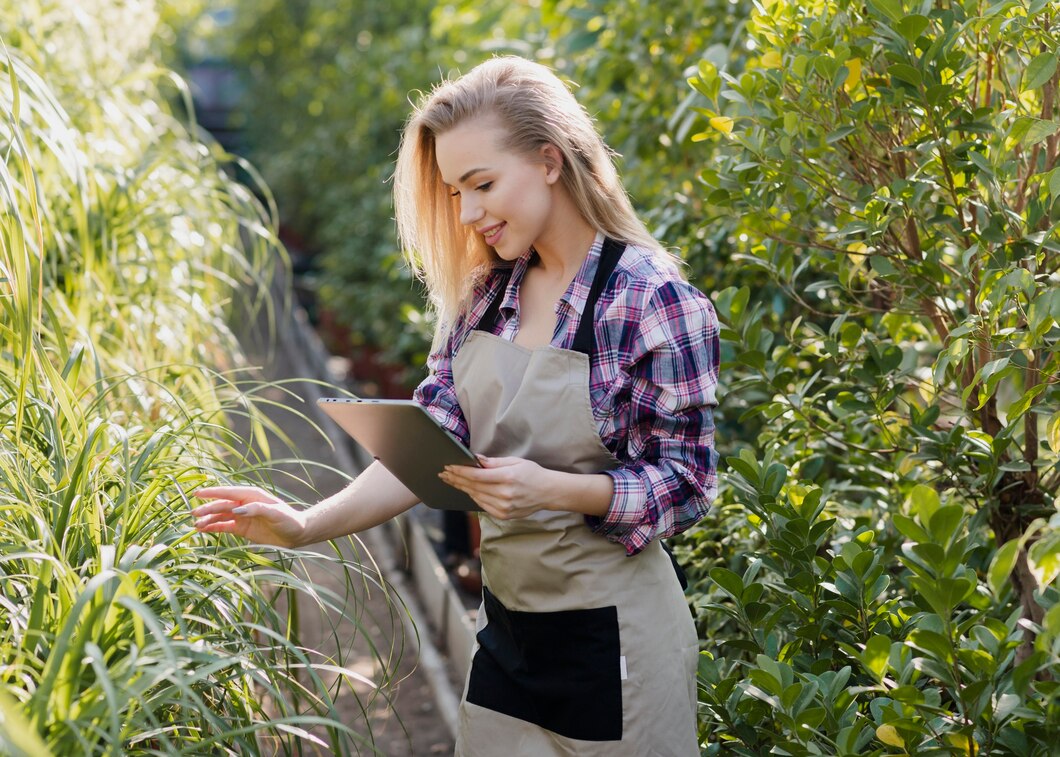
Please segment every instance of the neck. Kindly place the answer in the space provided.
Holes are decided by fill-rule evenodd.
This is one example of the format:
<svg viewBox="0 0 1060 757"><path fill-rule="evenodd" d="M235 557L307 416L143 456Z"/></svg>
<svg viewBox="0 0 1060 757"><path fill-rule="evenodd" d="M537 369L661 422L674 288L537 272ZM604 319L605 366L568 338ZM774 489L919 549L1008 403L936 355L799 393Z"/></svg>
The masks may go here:
<svg viewBox="0 0 1060 757"><path fill-rule="evenodd" d="M533 244L538 256L538 266L549 279L566 280L573 278L585 260L596 234L596 230L587 222L570 202L559 202L553 212L553 218L545 232Z"/></svg>

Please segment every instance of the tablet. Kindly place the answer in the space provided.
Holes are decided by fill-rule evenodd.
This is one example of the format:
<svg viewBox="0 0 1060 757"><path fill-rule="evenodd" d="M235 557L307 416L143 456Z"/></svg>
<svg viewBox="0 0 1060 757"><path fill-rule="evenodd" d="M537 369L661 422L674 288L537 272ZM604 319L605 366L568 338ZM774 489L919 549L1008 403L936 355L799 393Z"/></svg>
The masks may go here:
<svg viewBox="0 0 1060 757"><path fill-rule="evenodd" d="M481 467L473 454L415 401L341 398L323 398L317 401L322 410L429 507L444 510L476 511L481 510L467 494L443 482L438 476L446 465L469 465Z"/></svg>

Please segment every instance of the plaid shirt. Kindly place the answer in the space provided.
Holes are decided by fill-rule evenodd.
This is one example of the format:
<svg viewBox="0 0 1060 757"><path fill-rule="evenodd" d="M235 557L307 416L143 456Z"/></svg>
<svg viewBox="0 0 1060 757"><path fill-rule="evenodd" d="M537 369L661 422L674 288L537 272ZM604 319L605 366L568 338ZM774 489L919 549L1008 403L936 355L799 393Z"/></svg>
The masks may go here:
<svg viewBox="0 0 1060 757"><path fill-rule="evenodd" d="M615 481L613 499L605 517L585 516L590 529L623 546L630 556L640 551L654 538L680 533L695 524L706 512L717 493L717 454L713 447L716 393L719 371L719 326L711 302L683 279L673 267L652 252L629 245L597 303L595 327L596 350L590 361L590 399L601 440L622 465L605 473ZM451 360L491 303L500 275L495 269L475 291L471 310L453 325L445 345L428 358L429 375L416 390L414 398L457 437L468 443L469 431L454 390ZM604 236L598 235L578 274L556 306L557 323L551 346L570 349L600 257ZM516 261L500 307L500 316L492 333L513 341L519 327L518 290L533 253L528 252Z"/></svg>

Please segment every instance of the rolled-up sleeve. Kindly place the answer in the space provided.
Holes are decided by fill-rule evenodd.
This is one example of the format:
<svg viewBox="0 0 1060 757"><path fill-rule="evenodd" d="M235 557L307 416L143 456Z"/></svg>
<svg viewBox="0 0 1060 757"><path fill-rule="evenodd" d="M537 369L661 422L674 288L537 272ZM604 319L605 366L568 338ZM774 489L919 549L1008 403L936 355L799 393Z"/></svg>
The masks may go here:
<svg viewBox="0 0 1060 757"><path fill-rule="evenodd" d="M458 402L453 380L452 362L454 335L450 336L441 347L430 354L427 361L428 375L414 391L413 399L426 408L431 415L449 431L465 444L469 445L469 430L462 410Z"/></svg>
<svg viewBox="0 0 1060 757"><path fill-rule="evenodd" d="M629 423L626 447L616 453L623 466L607 472L615 484L611 506L603 518L588 518L591 529L612 541L622 544L630 556L642 550L651 540L684 531L704 516L717 494L717 454L714 448L714 419L720 360L719 328L714 308L706 297L685 282L667 282L655 290L634 329L629 370L630 378Z"/></svg>

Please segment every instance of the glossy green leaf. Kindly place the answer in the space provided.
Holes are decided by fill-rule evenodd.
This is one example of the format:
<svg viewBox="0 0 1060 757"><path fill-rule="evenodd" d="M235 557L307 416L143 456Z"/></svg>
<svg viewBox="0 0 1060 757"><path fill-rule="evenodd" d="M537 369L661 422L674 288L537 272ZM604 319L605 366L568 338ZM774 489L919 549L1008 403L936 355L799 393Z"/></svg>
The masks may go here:
<svg viewBox="0 0 1060 757"><path fill-rule="evenodd" d="M897 22L896 27L900 34L909 42L915 42L919 36L923 33L930 23L928 18L922 15L916 14L911 14L903 17Z"/></svg>
<svg viewBox="0 0 1060 757"><path fill-rule="evenodd" d="M1028 550L1028 563L1032 573L1041 587L1050 586L1060 574L1060 531L1050 531L1033 543Z"/></svg>
<svg viewBox="0 0 1060 757"><path fill-rule="evenodd" d="M1060 130L1060 121L1049 120L1030 117L1026 117L1018 120L1021 126L1022 140L1029 145L1034 145L1051 136Z"/></svg>
<svg viewBox="0 0 1060 757"><path fill-rule="evenodd" d="M1045 614L1042 624L1046 631L1055 638L1060 636L1060 603L1052 606Z"/></svg>
<svg viewBox="0 0 1060 757"><path fill-rule="evenodd" d="M943 635L926 629L916 629L909 634L909 644L931 655L943 663L950 663L954 658L954 649L951 641Z"/></svg>
<svg viewBox="0 0 1060 757"><path fill-rule="evenodd" d="M1007 416L1010 423L1018 419L1024 415L1034 402L1047 388L1044 384L1040 384L1032 387L1027 391L1015 402L1011 406L1008 411Z"/></svg>
<svg viewBox="0 0 1060 757"><path fill-rule="evenodd" d="M1024 73L1023 90L1032 90L1041 87L1053 77L1057 69L1057 54L1053 52L1045 52L1036 56L1028 65Z"/></svg>
<svg viewBox="0 0 1060 757"><path fill-rule="evenodd" d="M862 657L863 664L873 675L877 680L881 680L886 669L892 642L888 637L880 635L873 635L866 644Z"/></svg>
<svg viewBox="0 0 1060 757"><path fill-rule="evenodd" d="M1060 453L1060 410L1050 417L1046 425L1047 440L1050 448L1053 453Z"/></svg>
<svg viewBox="0 0 1060 757"><path fill-rule="evenodd" d="M899 22L902 18L904 14L901 0L869 0L869 5L881 13L892 22Z"/></svg>
<svg viewBox="0 0 1060 757"><path fill-rule="evenodd" d="M911 518L900 513L896 513L892 517L894 525L901 534L912 541L920 543L929 541L930 537L927 532L917 523Z"/></svg>
<svg viewBox="0 0 1060 757"><path fill-rule="evenodd" d="M713 581L734 599L739 600L743 594L744 588L742 579L735 573L725 568L717 567L710 570L709 575Z"/></svg>
<svg viewBox="0 0 1060 757"><path fill-rule="evenodd" d="M988 572L988 584L995 595L1000 595L1003 585L1007 582L1016 562L1020 547L1018 540L1011 540L999 549L992 560Z"/></svg>
<svg viewBox="0 0 1060 757"><path fill-rule="evenodd" d="M1060 198L1060 168L1054 169L1050 172L1048 183L1047 185L1050 193L1054 199Z"/></svg>
<svg viewBox="0 0 1060 757"><path fill-rule="evenodd" d="M893 77L901 81L917 87L921 85L923 80L920 71L913 67L907 64L896 63L888 66L887 71Z"/></svg>
<svg viewBox="0 0 1060 757"><path fill-rule="evenodd" d="M909 498L909 503L912 511L919 519L921 523L927 524L940 506L940 499L937 491L932 487L922 484L917 484L913 489Z"/></svg>
<svg viewBox="0 0 1060 757"><path fill-rule="evenodd" d="M928 530L933 539L940 544L947 544L956 533L964 518L963 508L959 505L947 505L940 508L930 516Z"/></svg>

